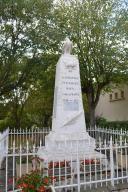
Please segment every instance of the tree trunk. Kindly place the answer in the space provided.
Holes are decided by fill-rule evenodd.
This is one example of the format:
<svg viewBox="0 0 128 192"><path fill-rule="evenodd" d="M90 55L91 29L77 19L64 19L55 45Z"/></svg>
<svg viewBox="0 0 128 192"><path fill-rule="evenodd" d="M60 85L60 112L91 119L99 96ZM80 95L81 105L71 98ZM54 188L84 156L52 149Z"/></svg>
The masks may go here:
<svg viewBox="0 0 128 192"><path fill-rule="evenodd" d="M95 107L96 109L94 102L93 101L94 97L93 99L92 94L87 94L87 98L89 111L89 118L91 130L92 129L96 128L95 127Z"/></svg>
<svg viewBox="0 0 128 192"><path fill-rule="evenodd" d="M91 129L94 129L95 127L95 108L91 106L90 107L89 113L90 119L90 125Z"/></svg>

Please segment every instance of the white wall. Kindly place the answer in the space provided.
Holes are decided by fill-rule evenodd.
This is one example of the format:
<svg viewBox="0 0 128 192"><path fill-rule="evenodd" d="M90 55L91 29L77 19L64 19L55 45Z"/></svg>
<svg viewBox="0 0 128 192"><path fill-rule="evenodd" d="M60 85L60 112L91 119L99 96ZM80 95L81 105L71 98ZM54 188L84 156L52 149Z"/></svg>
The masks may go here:
<svg viewBox="0 0 128 192"><path fill-rule="evenodd" d="M96 116L100 116L105 118L109 121L124 121L128 120L128 86L120 86L119 89L113 89L113 92L104 94L101 95L100 98L98 105L96 109ZM124 91L124 98L121 98L121 91ZM118 93L118 99L115 99L115 93ZM112 94L113 99L110 102L110 94Z"/></svg>

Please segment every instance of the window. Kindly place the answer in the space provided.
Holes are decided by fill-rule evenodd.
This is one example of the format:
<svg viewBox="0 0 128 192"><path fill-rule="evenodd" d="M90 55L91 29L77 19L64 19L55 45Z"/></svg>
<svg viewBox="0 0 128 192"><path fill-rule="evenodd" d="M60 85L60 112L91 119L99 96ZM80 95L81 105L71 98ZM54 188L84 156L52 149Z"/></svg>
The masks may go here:
<svg viewBox="0 0 128 192"><path fill-rule="evenodd" d="M110 101L112 100L112 94L109 95Z"/></svg>
<svg viewBox="0 0 128 192"><path fill-rule="evenodd" d="M118 91L120 90L116 91L118 92L110 93L109 96L109 101L111 102L123 100L125 99L124 92L123 90Z"/></svg>
<svg viewBox="0 0 128 192"><path fill-rule="evenodd" d="M118 93L116 91L115 96L116 101L118 98Z"/></svg>
<svg viewBox="0 0 128 192"><path fill-rule="evenodd" d="M121 97L123 100L124 96L124 91L121 91Z"/></svg>

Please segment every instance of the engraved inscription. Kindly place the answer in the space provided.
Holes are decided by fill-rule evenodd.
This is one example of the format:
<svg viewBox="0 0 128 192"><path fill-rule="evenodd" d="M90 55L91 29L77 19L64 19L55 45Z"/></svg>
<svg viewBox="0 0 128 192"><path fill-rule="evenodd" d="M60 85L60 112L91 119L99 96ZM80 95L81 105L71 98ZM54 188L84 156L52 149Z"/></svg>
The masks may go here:
<svg viewBox="0 0 128 192"><path fill-rule="evenodd" d="M78 111L79 109L79 105L78 100L74 100L64 99L63 102L64 106L64 110L67 111Z"/></svg>

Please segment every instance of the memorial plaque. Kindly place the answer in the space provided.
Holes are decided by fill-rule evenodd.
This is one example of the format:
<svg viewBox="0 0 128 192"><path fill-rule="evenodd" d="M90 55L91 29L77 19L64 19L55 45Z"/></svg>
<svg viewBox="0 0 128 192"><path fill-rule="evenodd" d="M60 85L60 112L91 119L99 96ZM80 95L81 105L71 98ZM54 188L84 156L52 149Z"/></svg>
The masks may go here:
<svg viewBox="0 0 128 192"><path fill-rule="evenodd" d="M64 110L67 111L78 111L79 109L79 107L78 100L65 100L67 99L63 100L64 104Z"/></svg>

